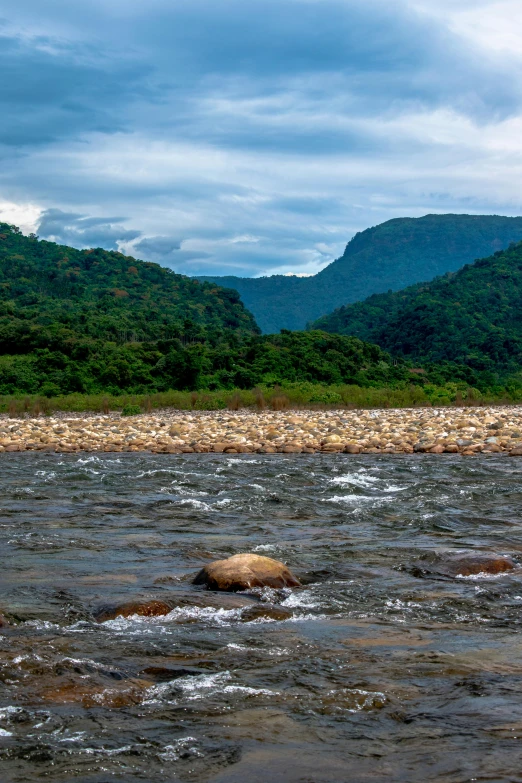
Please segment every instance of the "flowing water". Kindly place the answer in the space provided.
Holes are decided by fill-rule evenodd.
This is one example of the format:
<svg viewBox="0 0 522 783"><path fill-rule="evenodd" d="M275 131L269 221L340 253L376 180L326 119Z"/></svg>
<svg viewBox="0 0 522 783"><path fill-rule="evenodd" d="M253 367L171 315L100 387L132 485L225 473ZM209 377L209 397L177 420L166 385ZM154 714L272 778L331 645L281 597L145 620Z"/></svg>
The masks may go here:
<svg viewBox="0 0 522 783"><path fill-rule="evenodd" d="M214 781L221 783L324 783L328 781L522 781L522 569L495 577L452 578L418 567L430 553L472 549L507 554L522 562L522 462L504 457L298 455L79 455L11 454L1 458L0 532L2 557L0 607L12 622L0 632L0 780L102 783L113 781ZM284 560L303 580L302 589L256 591L238 596L211 593L191 584L194 573L208 561L248 550ZM167 598L174 607L167 616L118 618L98 624L92 614L103 605L148 598Z"/></svg>

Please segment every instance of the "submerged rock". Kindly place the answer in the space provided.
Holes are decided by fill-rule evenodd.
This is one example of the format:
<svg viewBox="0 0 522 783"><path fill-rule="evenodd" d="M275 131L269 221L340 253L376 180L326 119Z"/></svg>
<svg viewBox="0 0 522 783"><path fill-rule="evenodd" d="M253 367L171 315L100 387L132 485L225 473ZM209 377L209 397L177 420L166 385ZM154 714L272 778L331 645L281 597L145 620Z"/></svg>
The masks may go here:
<svg viewBox="0 0 522 783"><path fill-rule="evenodd" d="M251 606L242 613L242 620L246 622L250 622L258 620L267 620L282 621L290 619L293 616L291 611L282 607L269 604L260 603Z"/></svg>
<svg viewBox="0 0 522 783"><path fill-rule="evenodd" d="M195 577L194 584L205 585L209 590L232 591L240 591L255 587L269 587L276 588L300 586L300 582L284 564L274 559L250 553L236 555L224 560L215 561L204 567Z"/></svg>
<svg viewBox="0 0 522 783"><path fill-rule="evenodd" d="M470 554L457 555L448 559L444 566L445 571L450 575L461 576L469 576L484 573L493 575L512 570L516 567L514 562L511 558L491 553L468 553Z"/></svg>
<svg viewBox="0 0 522 783"><path fill-rule="evenodd" d="M94 615L96 620L101 623L120 617L126 618L135 615L147 617L162 616L170 613L174 607L172 603L162 600L155 599L147 601L134 601L125 603L118 606L105 606L98 610Z"/></svg>
<svg viewBox="0 0 522 783"><path fill-rule="evenodd" d="M515 562L509 557L493 553L477 552L456 552L458 553L435 554L428 555L416 562L410 570L413 575L421 577L435 574L447 577L463 577L484 574L494 575L510 571L516 568Z"/></svg>

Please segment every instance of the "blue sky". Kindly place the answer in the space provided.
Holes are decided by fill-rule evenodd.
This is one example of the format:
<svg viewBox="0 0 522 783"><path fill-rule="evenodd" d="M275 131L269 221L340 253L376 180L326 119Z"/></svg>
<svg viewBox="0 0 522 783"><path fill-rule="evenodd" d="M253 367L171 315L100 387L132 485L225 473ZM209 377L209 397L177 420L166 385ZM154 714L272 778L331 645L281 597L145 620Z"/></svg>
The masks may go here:
<svg viewBox="0 0 522 783"><path fill-rule="evenodd" d="M186 274L233 274L314 273L338 256L353 233L393 217L438 212L522 214L522 4L517 0L386 0L82 0L81 4L65 0L0 0L0 217L53 240L81 247L104 246L159 262Z"/></svg>

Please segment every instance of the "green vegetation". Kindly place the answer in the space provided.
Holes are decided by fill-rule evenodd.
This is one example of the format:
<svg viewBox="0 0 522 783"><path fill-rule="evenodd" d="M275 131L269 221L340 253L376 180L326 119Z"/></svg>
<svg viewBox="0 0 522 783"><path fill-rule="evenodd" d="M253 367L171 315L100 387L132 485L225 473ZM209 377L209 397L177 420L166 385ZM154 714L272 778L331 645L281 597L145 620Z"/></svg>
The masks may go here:
<svg viewBox="0 0 522 783"><path fill-rule="evenodd" d="M283 328L295 330L304 329L307 323L316 319L340 306L362 300L374 293L398 290L415 283L460 269L466 263L508 247L511 242L522 240L522 217L450 215L430 215L420 218L400 218L391 220L357 234L348 244L343 256L312 277L302 278L278 275L260 278L216 277L203 277L197 279L211 281L237 290L264 333L276 332Z"/></svg>
<svg viewBox="0 0 522 783"><path fill-rule="evenodd" d="M38 394L50 397L75 393L142 394L180 390L250 389L259 384L274 385L288 383L354 384L363 387L392 386L407 383L422 385L425 379L412 375L404 361L394 360L379 348L354 338L315 332L283 332L277 335L261 336L250 314L244 309L235 292L185 278L161 267L104 250L80 251L21 235L18 229L0 223L0 395Z"/></svg>
<svg viewBox="0 0 522 783"><path fill-rule="evenodd" d="M106 413L119 411L124 416L146 413L165 408L173 408L181 410L237 410L243 408L277 410L288 408L401 408L423 406L472 406L497 403L504 404L522 401L522 387L497 393L483 393L476 389L452 383L441 386L427 383L423 386L405 384L394 387L362 387L355 385L342 385L330 386L306 383L291 383L275 387L261 386L251 390L238 389L211 391L205 390L197 392L175 391L136 395L120 395L100 394L96 395L72 394L49 398L38 395L10 396L0 396L0 413L8 413L12 416L26 416L49 415L56 411L69 412L91 412Z"/></svg>
<svg viewBox="0 0 522 783"><path fill-rule="evenodd" d="M361 339L370 340L393 353L420 362L430 374L430 379L441 373L449 380L452 370L457 378L464 372L469 382L480 387L494 388L495 384L506 383L508 389L522 385L522 242L488 258L479 260L455 273L438 278L429 283L412 286L396 293L375 295L362 302L341 308L316 322L315 327L336 333L358 335Z"/></svg>
<svg viewBox="0 0 522 783"><path fill-rule="evenodd" d="M235 292L185 278L161 267L103 250L80 251L24 236L16 228L0 223L0 410L28 411L117 409L128 415L169 405L181 408L212 409L267 405L277 410L288 406L404 406L426 404L451 404L460 400L522 399L522 379L513 375L520 353L515 333L519 323L516 292L522 265L522 245L434 283L436 295L429 293L423 303L424 311L433 298L437 309L452 302L449 292L455 281L464 280L458 289L459 305L468 324L475 324L468 311L478 301L476 321L483 328L487 311L510 326L509 341L499 338L509 362L499 347L485 365L485 350L493 344L489 332L480 364L477 352L452 356L449 347L465 337L458 307L453 322L449 312L441 310L440 323L430 314L423 332L410 314L411 340L421 333L426 351L422 369L360 338L318 330L262 335ZM446 353L435 354L432 325L452 331L454 342L446 335L440 342ZM399 294L384 295L380 318L398 311ZM395 332L386 324L385 334L395 334L394 352L408 355ZM491 262L501 283L491 287ZM430 286L415 286L415 293L431 292ZM469 278L469 269L479 269L482 276ZM505 368L505 377L493 371L497 364ZM480 334L475 325L469 334Z"/></svg>

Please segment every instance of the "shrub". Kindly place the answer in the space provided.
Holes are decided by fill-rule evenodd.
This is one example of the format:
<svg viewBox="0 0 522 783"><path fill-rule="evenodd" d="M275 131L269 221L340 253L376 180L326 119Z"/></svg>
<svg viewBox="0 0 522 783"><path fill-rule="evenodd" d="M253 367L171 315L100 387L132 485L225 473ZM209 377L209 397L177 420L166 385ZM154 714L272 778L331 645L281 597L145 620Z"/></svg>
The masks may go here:
<svg viewBox="0 0 522 783"><path fill-rule="evenodd" d="M142 411L140 405L126 404L123 408L121 412L121 416L130 416L139 415Z"/></svg>

